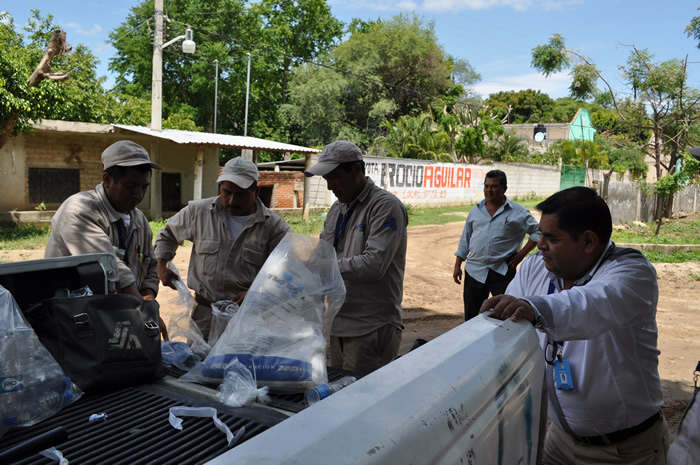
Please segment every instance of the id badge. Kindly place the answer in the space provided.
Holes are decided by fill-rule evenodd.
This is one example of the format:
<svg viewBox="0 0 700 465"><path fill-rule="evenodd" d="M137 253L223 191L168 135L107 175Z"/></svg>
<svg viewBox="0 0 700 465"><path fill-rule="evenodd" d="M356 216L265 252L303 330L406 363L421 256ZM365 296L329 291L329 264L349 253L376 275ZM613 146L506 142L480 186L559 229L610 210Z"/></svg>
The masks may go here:
<svg viewBox="0 0 700 465"><path fill-rule="evenodd" d="M564 390L574 390L572 375L571 374L570 365L568 360L554 360L554 366L555 380L557 389Z"/></svg>

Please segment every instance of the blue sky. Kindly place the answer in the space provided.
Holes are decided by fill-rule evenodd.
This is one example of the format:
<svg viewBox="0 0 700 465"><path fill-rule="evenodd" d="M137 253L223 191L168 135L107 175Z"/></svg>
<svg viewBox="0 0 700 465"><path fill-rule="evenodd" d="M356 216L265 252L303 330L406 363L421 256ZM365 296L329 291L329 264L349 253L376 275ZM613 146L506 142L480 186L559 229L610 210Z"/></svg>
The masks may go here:
<svg viewBox="0 0 700 465"><path fill-rule="evenodd" d="M485 97L490 93L506 90L538 89L554 98L566 96L568 92L568 74L563 73L545 78L530 67L531 51L536 45L546 43L553 32L563 35L569 48L576 50L593 60L617 92L625 89L617 68L626 62L633 45L641 49L648 49L658 62L688 56L690 84L700 88L700 51L695 40L686 36L684 30L693 16L700 15L699 4L688 0L605 0L329 0L332 12L338 18L348 23L354 16L365 19L390 18L397 14L414 12L426 21L433 21L438 41L449 55L467 60L483 78L474 89ZM131 7L141 2L134 0L121 0L113 2L98 2L67 0L58 3L44 0L33 0L30 4L16 3L6 8L19 27L24 24L31 8L53 15L57 24L66 30L69 43L87 45L101 61L98 74L107 76L109 86L113 81L107 70L108 61L115 51L105 43L108 34L125 19Z"/></svg>

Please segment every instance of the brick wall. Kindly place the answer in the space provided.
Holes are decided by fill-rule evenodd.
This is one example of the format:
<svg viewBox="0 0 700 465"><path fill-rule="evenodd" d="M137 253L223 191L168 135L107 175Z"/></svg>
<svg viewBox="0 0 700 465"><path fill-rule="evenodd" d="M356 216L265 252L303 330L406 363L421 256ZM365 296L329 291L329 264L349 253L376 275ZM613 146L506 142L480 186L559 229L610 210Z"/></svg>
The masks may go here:
<svg viewBox="0 0 700 465"><path fill-rule="evenodd" d="M261 188L272 187L272 194L269 207L277 209L280 208L299 208L303 207L304 174L299 171L260 171L258 184Z"/></svg>

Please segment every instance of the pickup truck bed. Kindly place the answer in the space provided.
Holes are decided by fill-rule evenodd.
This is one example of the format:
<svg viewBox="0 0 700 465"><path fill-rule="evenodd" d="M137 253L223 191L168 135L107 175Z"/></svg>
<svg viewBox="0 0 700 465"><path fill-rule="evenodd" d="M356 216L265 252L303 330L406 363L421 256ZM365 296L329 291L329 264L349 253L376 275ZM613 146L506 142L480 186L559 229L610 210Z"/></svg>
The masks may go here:
<svg viewBox="0 0 700 465"><path fill-rule="evenodd" d="M181 383L169 375L161 382L128 388L115 392L84 397L49 419L31 427L12 430L0 439L0 453L60 426L66 427L68 440L55 445L73 464L115 464L133 465L150 463L195 464L204 463L228 450L225 436L217 430L210 418L183 418L183 431L175 430L168 422L169 408L177 406L210 406L217 409L220 418L234 433L244 425L245 433L236 445L243 443L305 408L302 394L272 394L269 406L258 405L234 409L215 400L216 391L202 386ZM53 464L57 463L37 454L12 462L19 464ZM329 368L329 380L339 379L347 373ZM88 421L91 414L107 412L107 420Z"/></svg>

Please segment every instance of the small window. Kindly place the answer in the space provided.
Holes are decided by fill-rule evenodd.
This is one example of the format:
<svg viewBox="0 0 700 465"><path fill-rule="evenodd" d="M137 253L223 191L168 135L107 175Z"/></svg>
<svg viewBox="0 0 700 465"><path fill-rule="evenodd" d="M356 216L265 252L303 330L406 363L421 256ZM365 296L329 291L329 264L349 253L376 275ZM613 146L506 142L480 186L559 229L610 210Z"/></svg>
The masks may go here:
<svg viewBox="0 0 700 465"><path fill-rule="evenodd" d="M70 196L80 191L80 171L75 169L29 168L29 197L30 203L39 204L43 202L46 204L61 203Z"/></svg>

